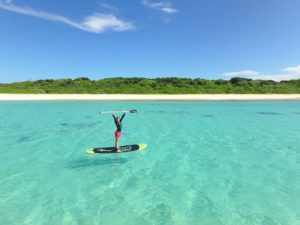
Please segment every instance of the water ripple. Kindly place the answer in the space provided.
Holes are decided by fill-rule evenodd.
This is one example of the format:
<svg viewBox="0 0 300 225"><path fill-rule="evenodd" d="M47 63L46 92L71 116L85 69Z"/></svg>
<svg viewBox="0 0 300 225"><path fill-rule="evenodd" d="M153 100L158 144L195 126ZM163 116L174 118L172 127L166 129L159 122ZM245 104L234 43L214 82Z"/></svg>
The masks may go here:
<svg viewBox="0 0 300 225"><path fill-rule="evenodd" d="M103 159L99 158L93 159L83 158L79 158L81 159L77 159L70 162L68 164L66 167L69 169L75 169L92 167L103 166L115 164L123 164L127 162L129 160L125 158L117 158Z"/></svg>
<svg viewBox="0 0 300 225"><path fill-rule="evenodd" d="M282 113L270 112L257 112L257 114L266 115L282 115Z"/></svg>

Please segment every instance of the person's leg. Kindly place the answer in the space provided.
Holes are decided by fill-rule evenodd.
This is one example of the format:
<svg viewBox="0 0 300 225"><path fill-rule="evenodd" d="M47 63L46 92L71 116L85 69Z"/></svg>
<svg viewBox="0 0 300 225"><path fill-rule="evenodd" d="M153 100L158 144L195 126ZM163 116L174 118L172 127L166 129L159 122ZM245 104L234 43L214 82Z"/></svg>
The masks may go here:
<svg viewBox="0 0 300 225"><path fill-rule="evenodd" d="M118 133L116 130L115 135L115 148L117 152L118 146Z"/></svg>
<svg viewBox="0 0 300 225"><path fill-rule="evenodd" d="M120 146L119 141L120 143L120 137L116 137L115 145L116 147L116 152L122 152L120 150Z"/></svg>
<svg viewBox="0 0 300 225"><path fill-rule="evenodd" d="M118 145L118 139L115 135L115 147L117 151Z"/></svg>
<svg viewBox="0 0 300 225"><path fill-rule="evenodd" d="M115 134L115 144L116 152L121 152L120 149L120 144L119 144L121 136L121 132L120 131L116 131Z"/></svg>

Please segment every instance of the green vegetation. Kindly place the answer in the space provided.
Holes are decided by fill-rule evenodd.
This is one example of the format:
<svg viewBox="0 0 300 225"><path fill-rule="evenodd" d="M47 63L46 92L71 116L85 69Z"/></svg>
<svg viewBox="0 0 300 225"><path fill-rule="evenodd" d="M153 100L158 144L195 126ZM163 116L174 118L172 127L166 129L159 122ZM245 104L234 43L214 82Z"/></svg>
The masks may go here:
<svg viewBox="0 0 300 225"><path fill-rule="evenodd" d="M219 94L223 93L244 94L251 94L272 93L283 94L300 93L300 80L293 80L277 82L270 80L254 80L236 77L229 80L208 80L196 78L196 79L170 77L150 79L146 78L108 78L94 81L84 77L74 79L64 79L54 80L50 79L33 81L19 82L7 84L0 84L0 93L36 93L45 94L49 93L84 94L115 94L119 93L126 94Z"/></svg>

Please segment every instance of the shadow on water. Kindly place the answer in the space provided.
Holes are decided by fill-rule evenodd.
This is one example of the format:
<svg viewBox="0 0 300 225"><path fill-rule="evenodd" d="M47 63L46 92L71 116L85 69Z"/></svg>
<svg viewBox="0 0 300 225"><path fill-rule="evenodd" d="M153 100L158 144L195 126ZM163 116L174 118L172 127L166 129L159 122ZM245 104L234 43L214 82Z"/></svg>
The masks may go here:
<svg viewBox="0 0 300 225"><path fill-rule="evenodd" d="M109 158L111 159L105 158L107 159L99 158L79 158L81 159L74 160L68 163L68 164L66 167L69 169L74 169L85 168L109 165L123 164L127 162L129 160L125 158Z"/></svg>
<svg viewBox="0 0 300 225"><path fill-rule="evenodd" d="M283 115L281 113L271 112L257 112L257 114L266 115Z"/></svg>
<svg viewBox="0 0 300 225"><path fill-rule="evenodd" d="M152 113L167 114L191 114L190 112L184 111L170 111L156 110L147 110L149 111L144 111L148 113Z"/></svg>
<svg viewBox="0 0 300 225"><path fill-rule="evenodd" d="M292 114L296 114L300 115L300 112L295 112Z"/></svg>
<svg viewBox="0 0 300 225"><path fill-rule="evenodd" d="M90 128L96 127L99 123L102 123L100 122L94 122L90 123L80 123L74 124L62 123L60 124L62 127L74 129Z"/></svg>
<svg viewBox="0 0 300 225"><path fill-rule="evenodd" d="M24 137L20 137L17 141L17 143L22 143L29 142L33 140L32 137L26 136L22 136Z"/></svg>
<svg viewBox="0 0 300 225"><path fill-rule="evenodd" d="M201 117L205 117L210 118L216 117L214 115L208 114L203 114L205 115L201 115Z"/></svg>

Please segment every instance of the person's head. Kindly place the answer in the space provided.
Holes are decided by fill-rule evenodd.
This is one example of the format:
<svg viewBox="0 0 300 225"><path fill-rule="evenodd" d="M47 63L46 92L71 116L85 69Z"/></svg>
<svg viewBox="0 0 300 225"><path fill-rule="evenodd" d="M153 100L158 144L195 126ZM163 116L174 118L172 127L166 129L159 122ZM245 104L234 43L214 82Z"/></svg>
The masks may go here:
<svg viewBox="0 0 300 225"><path fill-rule="evenodd" d="M117 122L120 123L120 117L116 117Z"/></svg>

